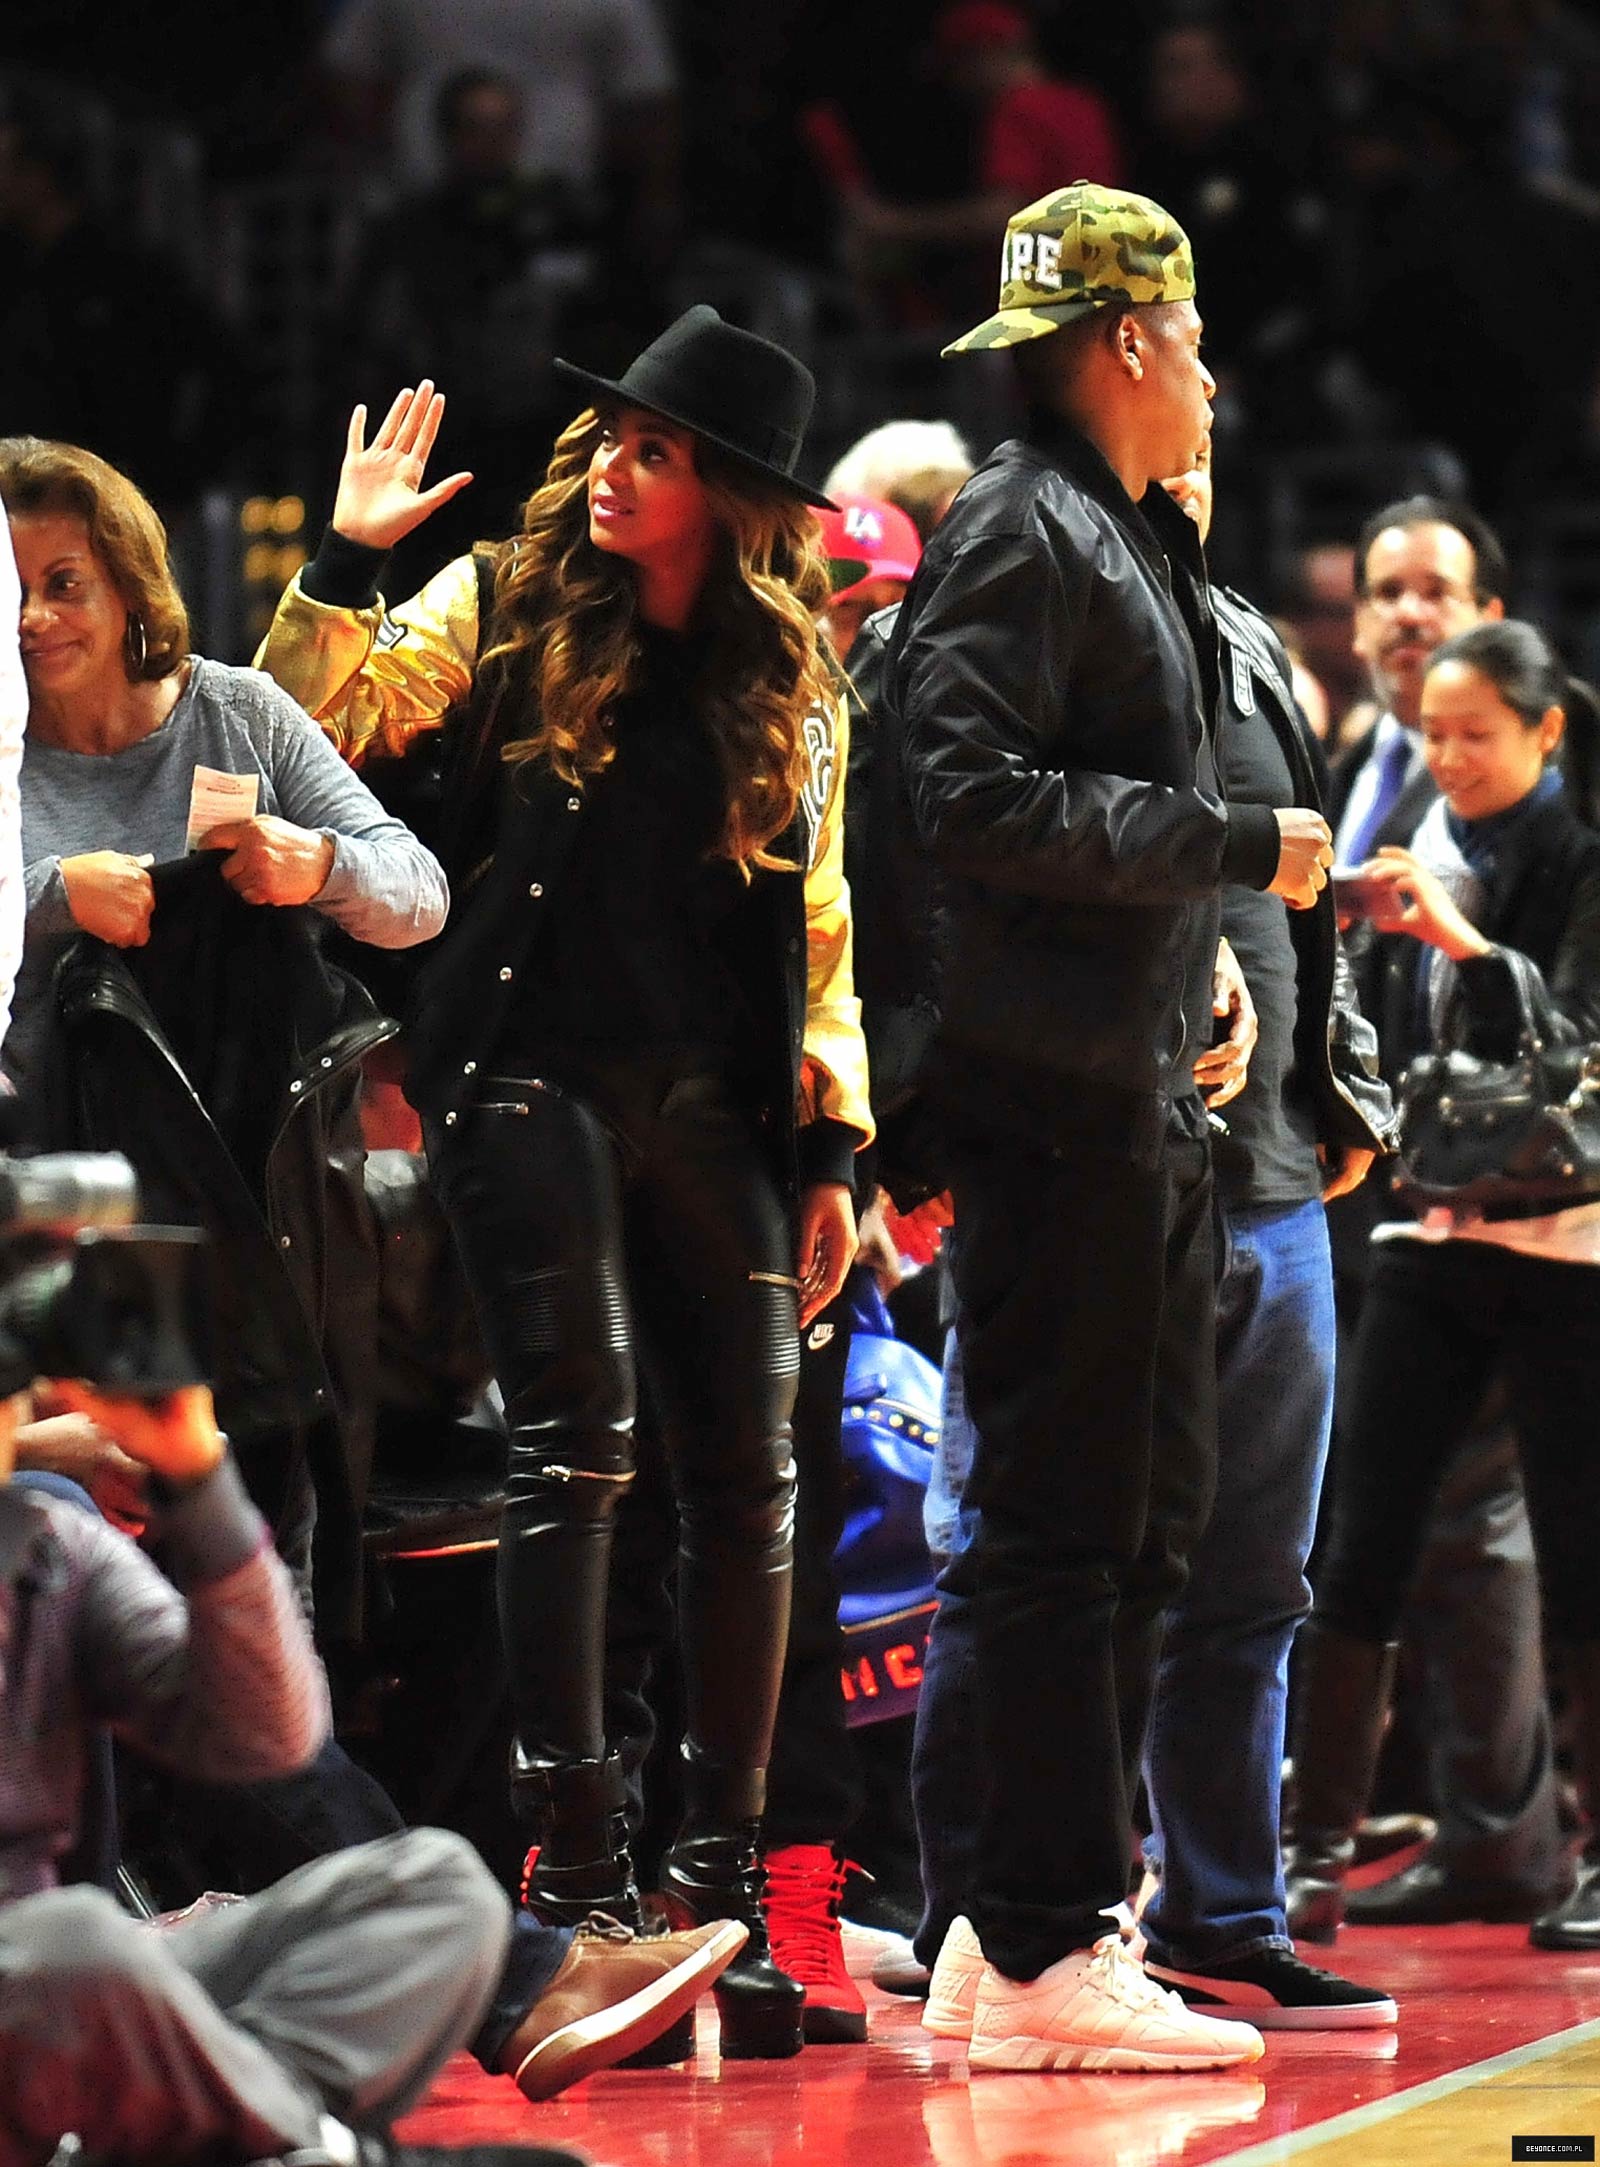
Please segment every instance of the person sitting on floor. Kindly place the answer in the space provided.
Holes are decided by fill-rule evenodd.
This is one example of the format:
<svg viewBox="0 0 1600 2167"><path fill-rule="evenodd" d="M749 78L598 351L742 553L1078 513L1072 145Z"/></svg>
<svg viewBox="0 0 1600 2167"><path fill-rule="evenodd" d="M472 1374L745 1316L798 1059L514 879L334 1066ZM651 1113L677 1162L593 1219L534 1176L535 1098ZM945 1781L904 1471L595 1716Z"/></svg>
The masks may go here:
<svg viewBox="0 0 1600 2167"><path fill-rule="evenodd" d="M327 1731L327 1698L287 1576L229 1461L206 1388L194 1386L152 1406L67 1389L149 1473L167 1578L126 1538L90 1513L10 1480L19 1403L0 1417L0 1643L9 1649L0 1706L0 2167L41 2167L69 2131L93 2154L128 2162L289 2157L307 2166L430 2157L395 2151L385 2132L480 2022L499 1980L511 1927L507 1899L462 1838L419 1829L314 1862L260 1897L204 1908L162 1932L128 1918L102 1889L57 1887L57 1864L72 1848L87 1739L96 1723L195 1773L237 1782L304 1766ZM610 1925L564 1943L546 1994L527 2017L517 2044L550 2093L644 2043L680 2015L744 1942L743 1929L726 1923L642 1945ZM491 2147L481 2162L566 2156Z"/></svg>

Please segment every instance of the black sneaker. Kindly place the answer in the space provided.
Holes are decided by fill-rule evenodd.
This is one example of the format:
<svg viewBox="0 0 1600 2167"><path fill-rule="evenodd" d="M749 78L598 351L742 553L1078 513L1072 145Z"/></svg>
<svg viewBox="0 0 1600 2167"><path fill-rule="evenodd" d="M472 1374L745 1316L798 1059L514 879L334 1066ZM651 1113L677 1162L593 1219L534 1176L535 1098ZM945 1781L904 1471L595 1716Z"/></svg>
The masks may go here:
<svg viewBox="0 0 1600 2167"><path fill-rule="evenodd" d="M1379 1990L1365 1987L1308 1964L1291 1951L1271 1947L1205 1970L1190 1970L1160 1963L1147 1953L1143 1965L1150 1977L1177 1992L1187 2004L1210 2015L1245 2021L1262 2030L1336 2030L1384 2027L1396 2023L1398 2012L1393 1998Z"/></svg>

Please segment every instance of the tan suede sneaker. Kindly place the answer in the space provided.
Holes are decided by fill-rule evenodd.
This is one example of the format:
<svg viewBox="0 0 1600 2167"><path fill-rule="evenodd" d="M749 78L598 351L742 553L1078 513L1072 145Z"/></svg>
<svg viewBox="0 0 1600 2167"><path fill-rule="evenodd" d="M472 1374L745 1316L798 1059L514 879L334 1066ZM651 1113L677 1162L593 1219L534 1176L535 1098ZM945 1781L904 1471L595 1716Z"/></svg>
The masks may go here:
<svg viewBox="0 0 1600 2167"><path fill-rule="evenodd" d="M640 1937L604 1914L595 1913L580 1926L558 1974L505 2044L498 2065L531 2101L545 2099L603 2068L611 2067L651 2043L687 2012L745 1945L749 1930L737 1921L715 1921L692 1931Z"/></svg>

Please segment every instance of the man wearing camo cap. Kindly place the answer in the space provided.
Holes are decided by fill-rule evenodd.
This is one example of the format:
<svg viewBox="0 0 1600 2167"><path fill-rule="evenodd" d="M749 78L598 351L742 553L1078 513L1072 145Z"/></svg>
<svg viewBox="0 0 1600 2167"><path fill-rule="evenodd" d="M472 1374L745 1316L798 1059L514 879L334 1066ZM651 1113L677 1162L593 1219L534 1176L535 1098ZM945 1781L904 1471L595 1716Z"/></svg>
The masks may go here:
<svg viewBox="0 0 1600 2167"><path fill-rule="evenodd" d="M965 1502L976 1510L977 1537L954 1565L974 1632L985 1785L967 1906L939 1952L925 2022L970 2041L971 2068L1201 2070L1254 2061L1263 2049L1255 2028L1204 2014L1158 1986L1103 1914L1125 1895L1130 1815L1163 1613L1182 1589L1188 1552L1210 1509L1216 1454L1211 1177L1204 1091L1218 1099L1241 1087L1254 1027L1247 993L1219 968L1219 890L1234 881L1309 908L1325 882L1331 839L1318 813L1226 804L1212 744L1220 679L1217 636L1197 533L1158 482L1201 461L1215 387L1202 361L1191 249L1178 224L1149 199L1080 182L1019 211L1005 233L999 310L949 351L1009 348L1030 421L977 471L930 542L897 624L887 684L913 818L940 877L941 1028L933 1076L956 1205L955 1277L965 1388L978 1444Z"/></svg>

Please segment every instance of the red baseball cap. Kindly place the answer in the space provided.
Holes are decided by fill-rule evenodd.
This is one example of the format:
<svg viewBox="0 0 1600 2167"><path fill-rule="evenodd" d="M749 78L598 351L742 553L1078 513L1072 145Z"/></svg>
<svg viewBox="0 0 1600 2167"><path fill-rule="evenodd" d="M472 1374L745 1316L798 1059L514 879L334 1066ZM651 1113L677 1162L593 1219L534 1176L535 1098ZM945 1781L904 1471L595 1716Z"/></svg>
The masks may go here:
<svg viewBox="0 0 1600 2167"><path fill-rule="evenodd" d="M865 569L848 585L835 591L847 595L867 581L885 578L910 581L920 560L921 544L914 525L906 513L889 502L862 496L841 495L836 509L819 514L825 552L831 560L864 563Z"/></svg>

